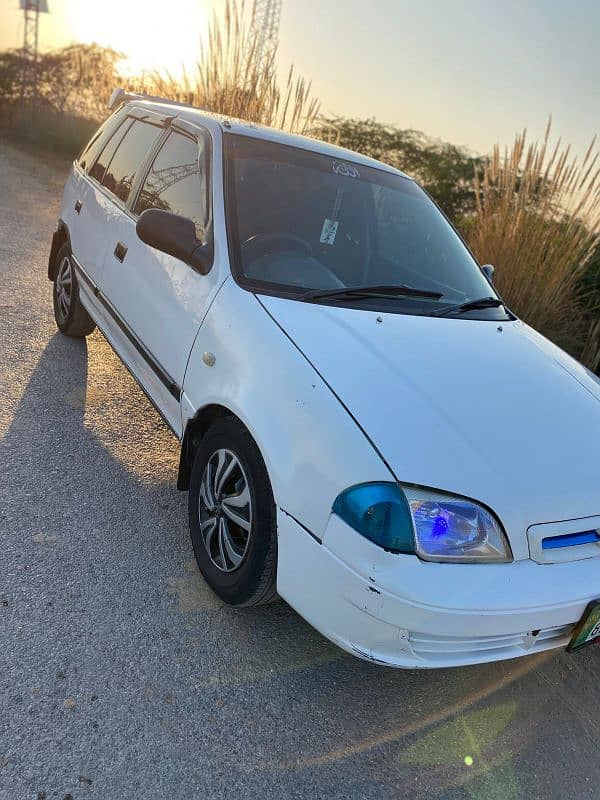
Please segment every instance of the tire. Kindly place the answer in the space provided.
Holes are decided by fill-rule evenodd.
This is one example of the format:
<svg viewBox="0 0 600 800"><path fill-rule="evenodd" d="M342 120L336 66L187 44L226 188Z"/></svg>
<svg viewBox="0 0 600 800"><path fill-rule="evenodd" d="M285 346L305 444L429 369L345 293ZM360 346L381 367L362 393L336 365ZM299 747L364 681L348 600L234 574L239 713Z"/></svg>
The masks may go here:
<svg viewBox="0 0 600 800"><path fill-rule="evenodd" d="M276 596L277 534L275 502L265 464L254 441L246 429L234 418L226 417L217 421L202 438L196 452L191 474L188 503L190 532L198 567L212 590L226 603L236 606L252 606L272 601Z"/></svg>
<svg viewBox="0 0 600 800"><path fill-rule="evenodd" d="M55 320L58 328L65 335L76 338L82 338L92 333L96 326L81 302L79 292L79 286L75 271L73 267L69 245L65 243L60 249L57 255L54 281L53 286L53 304Z"/></svg>

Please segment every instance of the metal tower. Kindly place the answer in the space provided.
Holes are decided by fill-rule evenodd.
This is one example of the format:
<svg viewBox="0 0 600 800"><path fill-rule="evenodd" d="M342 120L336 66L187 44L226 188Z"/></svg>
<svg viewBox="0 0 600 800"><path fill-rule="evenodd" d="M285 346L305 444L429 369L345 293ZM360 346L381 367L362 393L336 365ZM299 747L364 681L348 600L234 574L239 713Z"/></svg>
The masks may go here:
<svg viewBox="0 0 600 800"><path fill-rule="evenodd" d="M191 175L199 173L198 161L195 161L189 164L175 166L151 171L148 183L152 193L153 202L157 202L158 197L165 191L172 186Z"/></svg>
<svg viewBox="0 0 600 800"><path fill-rule="evenodd" d="M255 56L257 63L260 63L274 52L278 46L280 20L281 16L282 0L254 0L252 19L252 32L256 39L256 45Z"/></svg>
<svg viewBox="0 0 600 800"><path fill-rule="evenodd" d="M35 98L37 94L37 70L39 35L39 13L49 13L47 0L20 0L20 7L23 11L24 23L21 80L21 100L23 101L27 98Z"/></svg>

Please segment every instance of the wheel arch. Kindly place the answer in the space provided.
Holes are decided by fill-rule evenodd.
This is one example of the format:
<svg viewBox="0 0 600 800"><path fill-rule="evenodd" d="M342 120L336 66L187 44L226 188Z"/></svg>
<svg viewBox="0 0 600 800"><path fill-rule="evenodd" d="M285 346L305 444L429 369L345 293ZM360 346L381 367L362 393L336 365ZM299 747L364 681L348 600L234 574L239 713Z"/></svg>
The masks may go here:
<svg viewBox="0 0 600 800"><path fill-rule="evenodd" d="M205 406L198 410L195 415L188 420L184 433L181 446L177 483L177 489L186 492L189 488L191 472L196 450L203 437L216 420L228 417L233 418L245 428L256 442L244 421L231 409L221 404L213 403Z"/></svg>
<svg viewBox="0 0 600 800"><path fill-rule="evenodd" d="M56 262L56 257L61 247L66 243L71 247L70 233L67 224L61 219L59 219L56 231L53 234L51 247L48 262L48 278L51 282L55 280L57 267Z"/></svg>

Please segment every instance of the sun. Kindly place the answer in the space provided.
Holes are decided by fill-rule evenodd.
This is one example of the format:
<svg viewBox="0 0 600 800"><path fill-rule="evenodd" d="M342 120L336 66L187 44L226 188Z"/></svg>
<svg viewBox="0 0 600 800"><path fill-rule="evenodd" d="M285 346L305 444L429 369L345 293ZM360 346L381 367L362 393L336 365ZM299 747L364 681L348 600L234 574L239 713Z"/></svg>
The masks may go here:
<svg viewBox="0 0 600 800"><path fill-rule="evenodd" d="M122 68L129 73L158 70L167 70L175 77L180 77L184 68L189 71L199 59L202 38L205 34L207 22L204 0L104 0L94 4L77 0L67 0L67 16L72 35L76 41L97 43L123 53L126 58Z"/></svg>

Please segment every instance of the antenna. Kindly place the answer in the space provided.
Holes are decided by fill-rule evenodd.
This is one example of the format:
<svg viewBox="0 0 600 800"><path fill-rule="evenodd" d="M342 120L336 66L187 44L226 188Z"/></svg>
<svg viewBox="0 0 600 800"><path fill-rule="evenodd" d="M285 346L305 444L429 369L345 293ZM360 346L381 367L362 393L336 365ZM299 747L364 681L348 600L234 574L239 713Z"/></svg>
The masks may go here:
<svg viewBox="0 0 600 800"><path fill-rule="evenodd" d="M256 38L255 57L258 65L275 52L278 44L282 4L282 0L254 0L251 31Z"/></svg>
<svg viewBox="0 0 600 800"><path fill-rule="evenodd" d="M23 103L28 95L34 100L37 96L37 71L39 36L39 13L49 13L47 0L19 0L24 17L24 26L21 75L21 102Z"/></svg>

